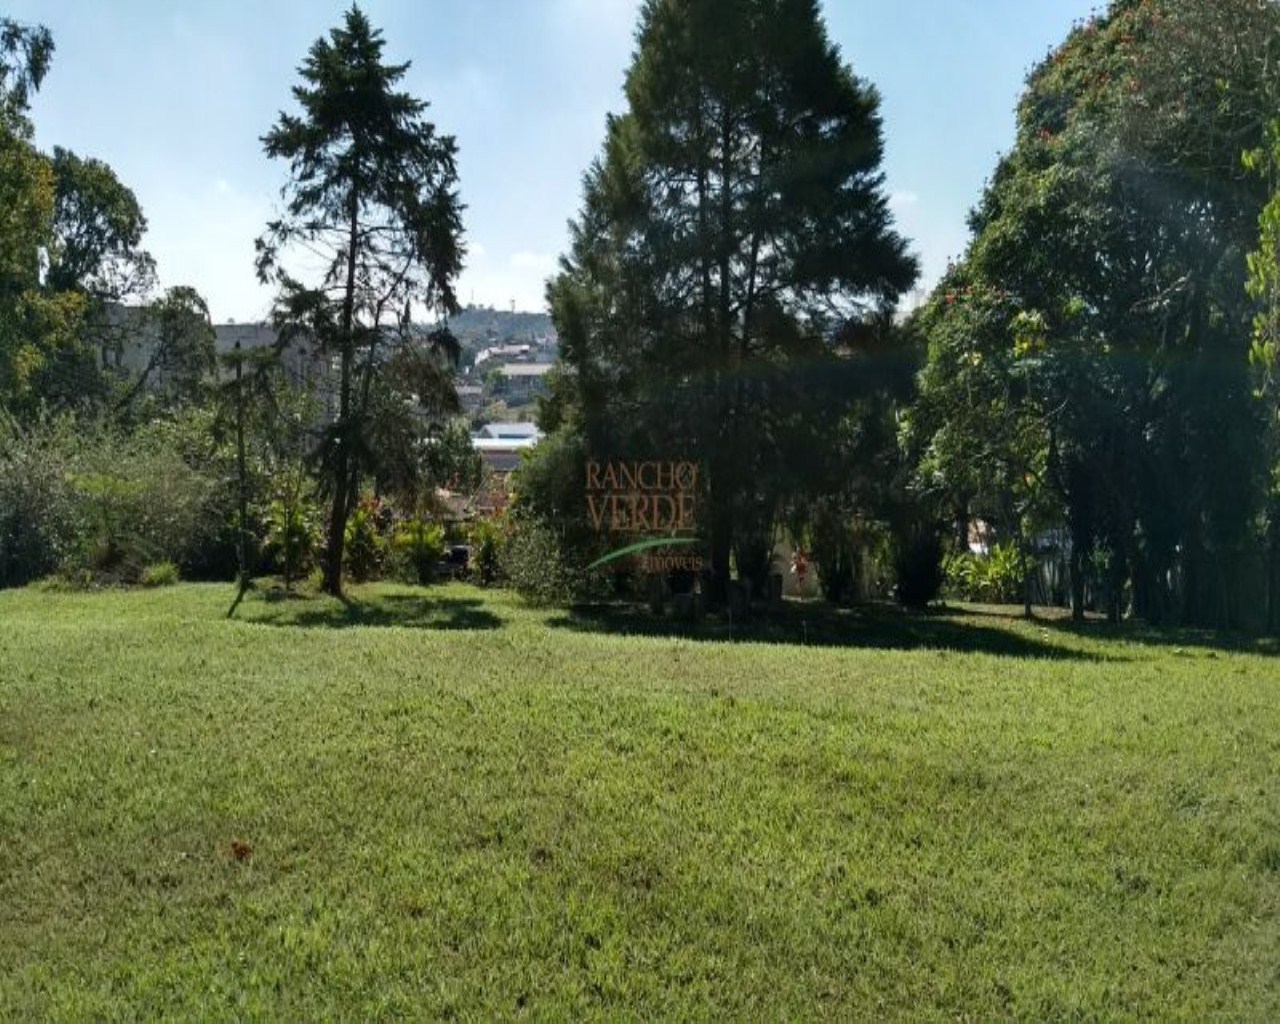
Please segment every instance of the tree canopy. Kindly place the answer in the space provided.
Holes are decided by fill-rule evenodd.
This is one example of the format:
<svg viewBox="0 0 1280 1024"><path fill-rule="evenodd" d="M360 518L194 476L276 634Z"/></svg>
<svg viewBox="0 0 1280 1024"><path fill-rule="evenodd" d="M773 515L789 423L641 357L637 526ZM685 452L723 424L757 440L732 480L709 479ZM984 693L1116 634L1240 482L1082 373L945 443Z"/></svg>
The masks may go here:
<svg viewBox="0 0 1280 1024"><path fill-rule="evenodd" d="M1009 494L1007 485L991 488L989 450L1038 437L1039 486L1054 500L1071 529L1076 608L1080 608L1090 552L1103 567L1111 611L1118 616L1127 586L1133 610L1151 619L1226 625L1241 622L1265 457L1248 362L1251 304L1244 290L1245 260L1265 197L1261 181L1249 177L1240 154L1259 146L1276 90L1280 10L1246 0L1210 5L1183 0L1119 0L1102 16L1083 23L1033 71L1019 109L1017 143L1000 163L972 218L974 237L963 264L935 293L925 313L930 354L912 427L927 438L924 483L952 504L955 513L993 515L989 496ZM1011 416L1036 427L1002 443ZM980 332L967 323L984 302L990 315ZM992 385L975 403L975 374Z"/></svg>

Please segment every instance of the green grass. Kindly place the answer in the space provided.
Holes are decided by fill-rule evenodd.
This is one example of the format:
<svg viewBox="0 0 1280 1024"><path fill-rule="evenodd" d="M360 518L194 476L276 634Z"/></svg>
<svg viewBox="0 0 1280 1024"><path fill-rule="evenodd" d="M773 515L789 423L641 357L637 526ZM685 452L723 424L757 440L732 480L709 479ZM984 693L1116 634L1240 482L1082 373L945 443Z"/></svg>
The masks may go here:
<svg viewBox="0 0 1280 1024"><path fill-rule="evenodd" d="M529 611L511 597L462 587L357 589L353 603L249 597L229 622L230 587L88 594L0 592L0 1018L344 1020L523 1017L531 1019L1280 1019L1280 663L1272 650L1208 637L1031 623L977 611L909 618L887 610L839 615L794 605L780 623L679 638L641 615Z"/></svg>

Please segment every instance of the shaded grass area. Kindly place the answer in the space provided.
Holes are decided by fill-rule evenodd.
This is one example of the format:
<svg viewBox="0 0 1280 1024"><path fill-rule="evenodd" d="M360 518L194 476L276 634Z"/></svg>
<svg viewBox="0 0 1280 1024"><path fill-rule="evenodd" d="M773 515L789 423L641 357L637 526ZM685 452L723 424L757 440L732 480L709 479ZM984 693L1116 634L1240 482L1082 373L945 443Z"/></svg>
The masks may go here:
<svg viewBox="0 0 1280 1024"><path fill-rule="evenodd" d="M277 590L266 591L260 596L265 607L250 606L240 618L247 621L284 627L323 628L384 627L425 628L436 630L485 630L500 628L504 621L481 597L449 595L430 590L411 591L383 589L358 596L347 595L339 601L321 595L302 593L287 594Z"/></svg>
<svg viewBox="0 0 1280 1024"><path fill-rule="evenodd" d="M748 642L720 643L713 623L696 638L652 635L672 625L605 609L544 613L468 587L357 589L346 605L326 598L279 601L254 593L227 622L228 587L185 587L151 594L0 593L0 1018L386 1019L433 1018L1276 1019L1280 1012L1280 672L1267 651L1068 628L970 611L912 619L887 609L832 615L800 605Z"/></svg>
<svg viewBox="0 0 1280 1024"><path fill-rule="evenodd" d="M734 622L724 617L709 617L695 624L655 615L642 606L622 604L580 606L547 620L553 628L612 635L658 637L704 641L799 646L836 647L905 651L927 649L988 654L1014 658L1069 660L1106 660L1111 656L1099 648L1062 643L1042 626L1036 630L1009 629L1012 612L991 623L965 610L910 613L890 604L870 605L854 609L836 609L821 603L786 602L779 613L758 613L743 621Z"/></svg>

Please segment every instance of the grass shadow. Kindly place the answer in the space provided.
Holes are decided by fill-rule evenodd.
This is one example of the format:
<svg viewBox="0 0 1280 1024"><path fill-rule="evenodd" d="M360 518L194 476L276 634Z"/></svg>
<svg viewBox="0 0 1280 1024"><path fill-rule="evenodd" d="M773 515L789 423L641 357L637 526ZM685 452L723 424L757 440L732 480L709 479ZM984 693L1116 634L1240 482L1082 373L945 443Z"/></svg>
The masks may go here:
<svg viewBox="0 0 1280 1024"><path fill-rule="evenodd" d="M1132 643L1150 647L1173 648L1173 654L1190 650L1226 653L1238 653L1272 657L1280 657L1280 640L1238 633L1176 627L1151 626L1138 622L1123 622L1117 625L1104 620L1090 620L1075 622L1067 618L1047 621L1044 626L1059 633L1085 639Z"/></svg>
<svg viewBox="0 0 1280 1024"><path fill-rule="evenodd" d="M1154 626L1132 619L1114 625L1105 616L1090 612L1082 622L1073 620L1069 610L1058 608L1036 608L1034 624L1048 631L1085 640L1109 643L1126 643L1159 648L1174 648L1174 652L1195 650L1208 652L1239 653L1270 657L1280 656L1280 638L1268 637L1237 632L1170 626ZM968 617L1010 622L1024 621L1021 607L990 605L960 605L948 611Z"/></svg>
<svg viewBox="0 0 1280 1024"><path fill-rule="evenodd" d="M913 614L889 605L872 605L851 609L838 609L818 604L787 602L780 613L757 616L746 622L733 623L712 616L695 625L654 616L646 608L629 605L582 605L549 620L549 626L572 631L679 638L710 642L740 642L879 650L942 650L966 653L982 653L1012 658L1101 662L1120 659L1055 643L1044 633L1039 637L1028 636L1025 630L987 626L947 610Z"/></svg>
<svg viewBox="0 0 1280 1024"><path fill-rule="evenodd" d="M337 599L294 595L287 600L268 596L263 604L253 606L249 615L242 615L244 621L279 627L340 629L353 628L403 627L442 630L495 630L505 625L505 621L491 610L482 599L410 594L386 594L370 597Z"/></svg>

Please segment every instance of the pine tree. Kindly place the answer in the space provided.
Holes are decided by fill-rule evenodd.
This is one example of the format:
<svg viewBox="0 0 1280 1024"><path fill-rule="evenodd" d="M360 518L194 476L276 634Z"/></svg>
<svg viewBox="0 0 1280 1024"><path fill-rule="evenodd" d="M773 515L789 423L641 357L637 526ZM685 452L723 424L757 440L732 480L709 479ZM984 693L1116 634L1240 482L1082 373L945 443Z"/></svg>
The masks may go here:
<svg viewBox="0 0 1280 1024"><path fill-rule="evenodd" d="M383 36L354 5L345 15L343 25L313 44L299 71L303 82L292 90L302 114L283 113L263 141L268 156L289 161L285 214L257 241L260 278L281 287L275 317L282 339L309 337L334 356L338 366L336 419L326 432L319 455L323 488L329 499L328 544L324 566L325 590L341 594L344 535L363 473L378 468L372 420L376 408L395 408L402 397L448 406L457 405L447 371L458 355L456 343L444 330L424 335L411 324L413 310L452 313L458 308L453 284L463 261L461 207L456 190L456 144L425 119L426 103L396 89L410 65L383 63ZM287 270L285 260L300 251L323 264L318 281L306 284Z"/></svg>
<svg viewBox="0 0 1280 1024"><path fill-rule="evenodd" d="M723 593L732 551L743 568L768 544L784 491L805 481L786 482L785 435L841 412L811 401L812 370L837 360L853 326L884 323L896 300L917 278L916 263L893 228L880 167L883 154L878 93L851 72L826 34L815 0L649 0L642 9L637 53L626 79L627 114L610 119L603 154L587 173L584 208L572 231L572 249L548 292L567 370L563 383L595 450L647 448L702 459L709 481L707 529L717 587Z"/></svg>

